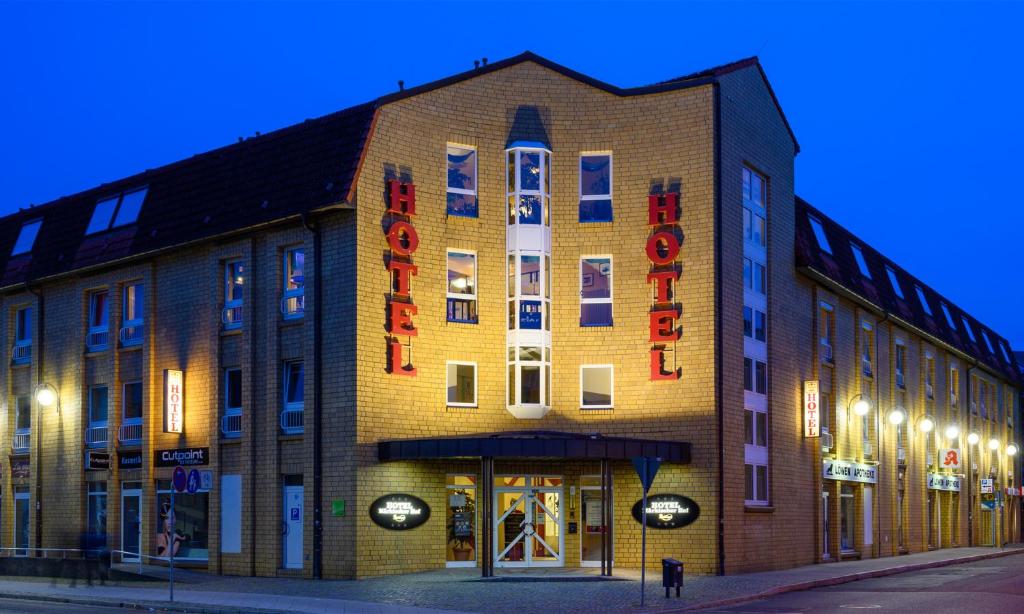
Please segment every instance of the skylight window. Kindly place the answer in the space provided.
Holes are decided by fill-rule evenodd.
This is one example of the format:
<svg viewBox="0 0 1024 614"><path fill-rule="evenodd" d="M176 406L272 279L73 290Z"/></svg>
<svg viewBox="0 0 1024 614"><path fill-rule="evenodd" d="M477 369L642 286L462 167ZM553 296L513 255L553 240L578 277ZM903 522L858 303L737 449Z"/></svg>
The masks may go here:
<svg viewBox="0 0 1024 614"><path fill-rule="evenodd" d="M961 320L972 342L976 342L976 338L972 328L969 323L964 316L961 316Z"/></svg>
<svg viewBox="0 0 1024 614"><path fill-rule="evenodd" d="M861 274L866 278L870 280L872 277L861 249L858 245L851 243L851 249Z"/></svg>
<svg viewBox="0 0 1024 614"><path fill-rule="evenodd" d="M985 330L982 330L982 336L988 349L990 353L995 354L995 350Z"/></svg>
<svg viewBox="0 0 1024 614"><path fill-rule="evenodd" d="M11 255L14 256L30 252L32 251L37 235L42 223L42 219L38 219L25 223L22 227L17 240L12 251Z"/></svg>
<svg viewBox="0 0 1024 614"><path fill-rule="evenodd" d="M956 332L957 328L948 307L945 303L940 303L943 312L950 327Z"/></svg>
<svg viewBox="0 0 1024 614"><path fill-rule="evenodd" d="M924 310L927 315L932 316L933 314L929 304L925 296L923 289L919 286L915 286L916 292L920 302Z"/></svg>
<svg viewBox="0 0 1024 614"><path fill-rule="evenodd" d="M890 267L886 265L886 270L891 284L893 289L897 296L901 299L905 299L895 271Z"/></svg>
<svg viewBox="0 0 1024 614"><path fill-rule="evenodd" d="M86 232L87 235L104 231L112 228L134 223L137 219L147 192L147 187L135 191L123 193L121 195L99 201L96 205L94 212Z"/></svg>
<svg viewBox="0 0 1024 614"><path fill-rule="evenodd" d="M1012 363L1005 343L1006 342L1000 341L999 345L1004 359L1008 363Z"/></svg>
<svg viewBox="0 0 1024 614"><path fill-rule="evenodd" d="M811 225L820 249L826 253L832 254L831 248L824 230L822 223L816 218L812 216L808 216Z"/></svg>

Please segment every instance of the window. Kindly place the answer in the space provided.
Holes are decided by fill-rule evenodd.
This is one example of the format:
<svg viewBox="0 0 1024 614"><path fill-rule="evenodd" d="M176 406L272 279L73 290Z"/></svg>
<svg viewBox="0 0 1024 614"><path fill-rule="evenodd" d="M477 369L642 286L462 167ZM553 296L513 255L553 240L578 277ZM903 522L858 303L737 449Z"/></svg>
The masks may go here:
<svg viewBox="0 0 1024 614"><path fill-rule="evenodd" d="M976 343L976 338L972 328L969 323L965 316L961 316L961 320L964 326L965 330L966 330L971 341Z"/></svg>
<svg viewBox="0 0 1024 614"><path fill-rule="evenodd" d="M827 362L833 362L833 354L835 327L835 314L832 306L826 303L820 303L819 308L819 333L820 343L822 347L822 359Z"/></svg>
<svg viewBox="0 0 1024 614"><path fill-rule="evenodd" d="M934 357L930 355L926 355L925 360L925 394L927 399L932 400L934 399L934 387L935 365Z"/></svg>
<svg viewBox="0 0 1024 614"><path fill-rule="evenodd" d="M986 330L982 329L981 331L982 337L985 343L987 348L991 354L995 354L995 350Z"/></svg>
<svg viewBox="0 0 1024 614"><path fill-rule="evenodd" d="M237 437L241 436L242 398L242 371L238 368L226 368L224 372L223 405L222 434L226 437Z"/></svg>
<svg viewBox="0 0 1024 614"><path fill-rule="evenodd" d="M765 208L767 194L765 178L757 172L745 167L742 172L743 186L743 204L758 208Z"/></svg>
<svg viewBox="0 0 1024 614"><path fill-rule="evenodd" d="M862 323L861 336L862 371L865 376L872 376L873 370L873 331L870 325L866 323Z"/></svg>
<svg viewBox="0 0 1024 614"><path fill-rule="evenodd" d="M580 407L586 409L608 409L614 406L613 386L613 365L582 365L580 374L581 390Z"/></svg>
<svg viewBox="0 0 1024 614"><path fill-rule="evenodd" d="M107 386L99 385L90 388L88 397L89 407L88 415L89 419L86 442L89 447L105 447L107 443L108 405L109 395Z"/></svg>
<svg viewBox="0 0 1024 614"><path fill-rule="evenodd" d="M886 271L891 284L893 289L897 296L901 299L905 298L900 285L896 272L890 267L886 266Z"/></svg>
<svg viewBox="0 0 1024 614"><path fill-rule="evenodd" d="M114 197L102 200L97 203L86 233L88 235L104 231L116 227L134 223L138 216L147 193L147 187L133 192L128 192Z"/></svg>
<svg viewBox="0 0 1024 614"><path fill-rule="evenodd" d="M767 416L766 412L749 409L746 409L744 421L745 441L746 445L754 445L765 448L768 444L767 425Z"/></svg>
<svg viewBox="0 0 1024 614"><path fill-rule="evenodd" d="M755 359L744 357L744 390L760 394L766 394L767 382L767 367L766 363Z"/></svg>
<svg viewBox="0 0 1024 614"><path fill-rule="evenodd" d="M958 407L959 397L959 370L955 367L950 367L949 382L950 404L954 407Z"/></svg>
<svg viewBox="0 0 1024 614"><path fill-rule="evenodd" d="M872 277L863 254L862 250L858 245L851 243L851 249L860 272L864 277L870 280Z"/></svg>
<svg viewBox="0 0 1024 614"><path fill-rule="evenodd" d="M143 285L139 283L125 285L123 292L123 302L122 306L123 314L122 328L120 334L120 339L123 346L139 345L143 342L144 298Z"/></svg>
<svg viewBox="0 0 1024 614"><path fill-rule="evenodd" d="M31 252L33 248L37 235L42 223L42 219L37 219L23 224L18 237L11 252L11 256L17 256L22 254Z"/></svg>
<svg viewBox="0 0 1024 614"><path fill-rule="evenodd" d="M508 150L508 186L509 224L550 225L550 152L537 148L516 148Z"/></svg>
<svg viewBox="0 0 1024 614"><path fill-rule="evenodd" d="M611 256L605 257L585 257L581 259L580 274L580 311L580 326L612 326L612 263Z"/></svg>
<svg viewBox="0 0 1024 614"><path fill-rule="evenodd" d="M760 294L766 294L766 270L764 265L749 258L744 258L744 283L746 288L754 291Z"/></svg>
<svg viewBox="0 0 1024 614"><path fill-rule="evenodd" d="M12 362L15 364L24 364L30 362L31 358L32 338L32 309L28 306L15 311L15 340L12 355Z"/></svg>
<svg viewBox="0 0 1024 614"><path fill-rule="evenodd" d="M469 362L447 361L447 405L455 407L477 407L477 392L476 363Z"/></svg>
<svg viewBox="0 0 1024 614"><path fill-rule="evenodd" d="M551 392L550 363L550 349L536 346L508 347L508 403L509 407L520 406L538 406L549 407Z"/></svg>
<svg viewBox="0 0 1024 614"><path fill-rule="evenodd" d="M158 527L155 552L157 557L168 557L168 534L173 535L175 540L179 541L179 547L174 560L195 561L207 561L209 557L208 540L210 534L209 519L209 491L201 489L195 493L176 493L173 514L170 505L172 488L170 480L157 480L156 518L153 526Z"/></svg>
<svg viewBox="0 0 1024 614"><path fill-rule="evenodd" d="M122 400L123 410L123 416L125 423L141 423L142 417L142 395L143 393L142 382L137 381L135 382L128 382L123 385L123 396Z"/></svg>
<svg viewBox="0 0 1024 614"><path fill-rule="evenodd" d="M31 396L27 395L22 395L15 398L15 434L13 444L13 451L16 453L23 453L28 451L31 431Z"/></svg>
<svg viewBox="0 0 1024 614"><path fill-rule="evenodd" d="M905 388L905 363L906 349L901 341L897 341L894 350L895 356L894 361L894 365L896 382L896 386L900 388Z"/></svg>
<svg viewBox="0 0 1024 614"><path fill-rule="evenodd" d="M768 488L767 465L747 463L745 466L745 503L748 505L768 505Z"/></svg>
<svg viewBox="0 0 1024 614"><path fill-rule="evenodd" d="M916 293L921 304L923 309L928 316L932 316L933 313L924 293L923 289L920 286L916 285L915 286Z"/></svg>
<svg viewBox="0 0 1024 614"><path fill-rule="evenodd" d="M743 310L744 316L744 335L749 338L762 342L766 341L766 315L762 311L745 305Z"/></svg>
<svg viewBox="0 0 1024 614"><path fill-rule="evenodd" d="M448 475L446 492L447 496L446 515L446 525L448 529L445 539L446 543L446 566L451 567L476 567L476 553L475 545L477 518L476 476L470 475Z"/></svg>
<svg viewBox="0 0 1024 614"><path fill-rule="evenodd" d="M87 531L85 549L89 551L102 550L107 544L106 526L107 522L107 482L88 482Z"/></svg>
<svg viewBox="0 0 1024 614"><path fill-rule="evenodd" d="M284 268L282 312L286 319L302 318L304 311L304 251L301 247L285 250L284 257Z"/></svg>
<svg viewBox="0 0 1024 614"><path fill-rule="evenodd" d="M447 150L447 215L478 218L477 183L477 151L472 148L448 145Z"/></svg>
<svg viewBox="0 0 1024 614"><path fill-rule="evenodd" d="M447 288L447 322L477 323L476 253L450 250L447 253L447 269L448 273Z"/></svg>
<svg viewBox="0 0 1024 614"><path fill-rule="evenodd" d="M107 349L109 342L109 295L106 289L89 293L89 324L87 340L87 347L89 351L98 351Z"/></svg>
<svg viewBox="0 0 1024 614"><path fill-rule="evenodd" d="M282 430L286 433L303 433L304 395L304 365L302 361L290 361L285 363L284 370L284 406L281 419Z"/></svg>
<svg viewBox="0 0 1024 614"><path fill-rule="evenodd" d="M831 255L832 251L822 224L820 220L812 216L808 216L813 231L819 246L822 251Z"/></svg>
<svg viewBox="0 0 1024 614"><path fill-rule="evenodd" d="M246 272L246 267L242 261L230 261L225 264L224 295L224 308L222 312L222 322L225 329L236 329L241 327L243 315L242 310Z"/></svg>
<svg viewBox="0 0 1024 614"><path fill-rule="evenodd" d="M1004 341L1000 340L999 345L1000 349L1005 362L1011 363L1009 352L1006 345Z"/></svg>
<svg viewBox="0 0 1024 614"><path fill-rule="evenodd" d="M744 238L747 242L762 248L766 246L766 221L764 217L745 207L744 206L743 212L744 234Z"/></svg>
<svg viewBox="0 0 1024 614"><path fill-rule="evenodd" d="M958 330L957 329L956 325L949 309L945 303L940 303L941 308L950 327L954 331Z"/></svg>
<svg viewBox="0 0 1024 614"><path fill-rule="evenodd" d="M613 222L612 205L612 154L586 153L580 156L580 190L579 219L580 223L589 222Z"/></svg>

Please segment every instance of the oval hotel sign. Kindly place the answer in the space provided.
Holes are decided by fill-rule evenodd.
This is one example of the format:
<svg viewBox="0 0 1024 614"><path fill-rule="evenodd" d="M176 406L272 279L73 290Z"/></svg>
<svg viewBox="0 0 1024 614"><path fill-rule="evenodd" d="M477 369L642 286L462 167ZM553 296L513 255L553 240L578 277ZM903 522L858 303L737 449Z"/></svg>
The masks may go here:
<svg viewBox="0 0 1024 614"><path fill-rule="evenodd" d="M699 517L700 511L699 507L695 501L687 497L673 494L658 494L647 497L646 524L649 528L662 529L672 529L684 527L692 523ZM642 522L642 509L643 501L639 500L632 508L632 515L637 522Z"/></svg>
<svg viewBox="0 0 1024 614"><path fill-rule="evenodd" d="M386 529L393 530L406 530L418 527L425 523L430 515L430 509L426 502L416 496L405 494L388 494L375 500L370 507L370 516L374 523Z"/></svg>

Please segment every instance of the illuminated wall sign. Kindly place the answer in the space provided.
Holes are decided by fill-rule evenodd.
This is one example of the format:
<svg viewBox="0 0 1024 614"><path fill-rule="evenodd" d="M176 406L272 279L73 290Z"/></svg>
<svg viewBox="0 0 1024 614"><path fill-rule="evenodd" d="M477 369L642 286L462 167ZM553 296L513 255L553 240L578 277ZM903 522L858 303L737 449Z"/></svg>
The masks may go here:
<svg viewBox="0 0 1024 614"><path fill-rule="evenodd" d="M927 489L948 491L955 492L960 492L961 479L956 476L933 473L927 474Z"/></svg>
<svg viewBox="0 0 1024 614"><path fill-rule="evenodd" d="M174 467L180 465L184 466L197 465L205 465L209 464L209 448L181 448L183 449L163 450L156 450L154 453L154 467Z"/></svg>
<svg viewBox="0 0 1024 614"><path fill-rule="evenodd" d="M137 450L135 451L122 451L118 452L118 467L123 470L140 469L142 468L142 450Z"/></svg>
<svg viewBox="0 0 1024 614"><path fill-rule="evenodd" d="M692 523L699 517L700 509L695 501L687 497L674 494L658 494L647 497L646 523L649 528L662 529L672 529L684 527ZM632 509L632 515L637 522L643 522L642 499L635 503Z"/></svg>
<svg viewBox="0 0 1024 614"><path fill-rule="evenodd" d="M804 384L803 406L804 424L804 436L809 438L820 437L820 408L819 381L815 380L806 380Z"/></svg>
<svg viewBox="0 0 1024 614"><path fill-rule="evenodd" d="M181 370L164 369L164 416L163 431L167 433L182 433L183 428L184 410L183 379L183 374Z"/></svg>
<svg viewBox="0 0 1024 614"><path fill-rule="evenodd" d="M409 494L389 494L379 498L372 503L369 510L370 516L374 523L386 529L393 530L406 530L418 527L425 523L430 515L430 507L421 499Z"/></svg>
<svg viewBox="0 0 1024 614"><path fill-rule="evenodd" d="M30 461L26 458L11 458L11 474L12 478L29 478L31 473L30 468Z"/></svg>
<svg viewBox="0 0 1024 614"><path fill-rule="evenodd" d="M390 179L387 183L388 199L387 217L392 219L386 230L386 239L391 252L385 263L390 276L390 295L387 300L388 370L392 375L416 376L416 369L411 363L411 353L408 362L403 361L403 344L398 337L405 337L409 343L404 346L411 349L411 337L417 336L418 330L413 326L412 318L418 310L410 295L411 276L417 275L417 268L412 262L411 257L418 247L418 235L411 221L415 214L415 185Z"/></svg>
<svg viewBox="0 0 1024 614"><path fill-rule="evenodd" d="M830 459L823 460L823 478L832 480L847 481L865 483L877 483L878 475L877 466L849 461Z"/></svg>
<svg viewBox="0 0 1024 614"><path fill-rule="evenodd" d="M961 466L961 460L960 449L940 449L938 459L940 468L948 469L959 470Z"/></svg>
<svg viewBox="0 0 1024 614"><path fill-rule="evenodd" d="M111 461L110 454L111 453L93 450L87 450L85 457L85 470L109 470Z"/></svg>
<svg viewBox="0 0 1024 614"><path fill-rule="evenodd" d="M681 329L676 326L682 311L675 298L680 272L675 263L680 251L681 233L678 226L679 218L679 193L649 194L648 211L648 225L654 229L647 241L645 250L651 266L647 276L647 283L655 283L654 301L649 312L649 342L653 344L650 350L650 380L675 380L681 378L681 368L676 367L675 352L669 347L681 338ZM674 358L669 358L667 351Z"/></svg>

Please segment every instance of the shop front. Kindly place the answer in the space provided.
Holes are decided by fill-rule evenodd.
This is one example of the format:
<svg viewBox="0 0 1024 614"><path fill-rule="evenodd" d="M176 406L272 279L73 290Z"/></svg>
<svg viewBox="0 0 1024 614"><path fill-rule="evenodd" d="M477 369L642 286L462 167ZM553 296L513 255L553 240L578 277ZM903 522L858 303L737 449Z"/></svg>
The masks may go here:
<svg viewBox="0 0 1024 614"><path fill-rule="evenodd" d="M958 475L937 473L928 473L926 479L927 505L927 544L930 549L953 547L958 545L959 511L960 500L959 496L962 480Z"/></svg>
<svg viewBox="0 0 1024 614"><path fill-rule="evenodd" d="M878 465L826 458L823 462L822 505L822 560L833 560L845 558L870 557L874 539L874 508L873 504L878 477Z"/></svg>

